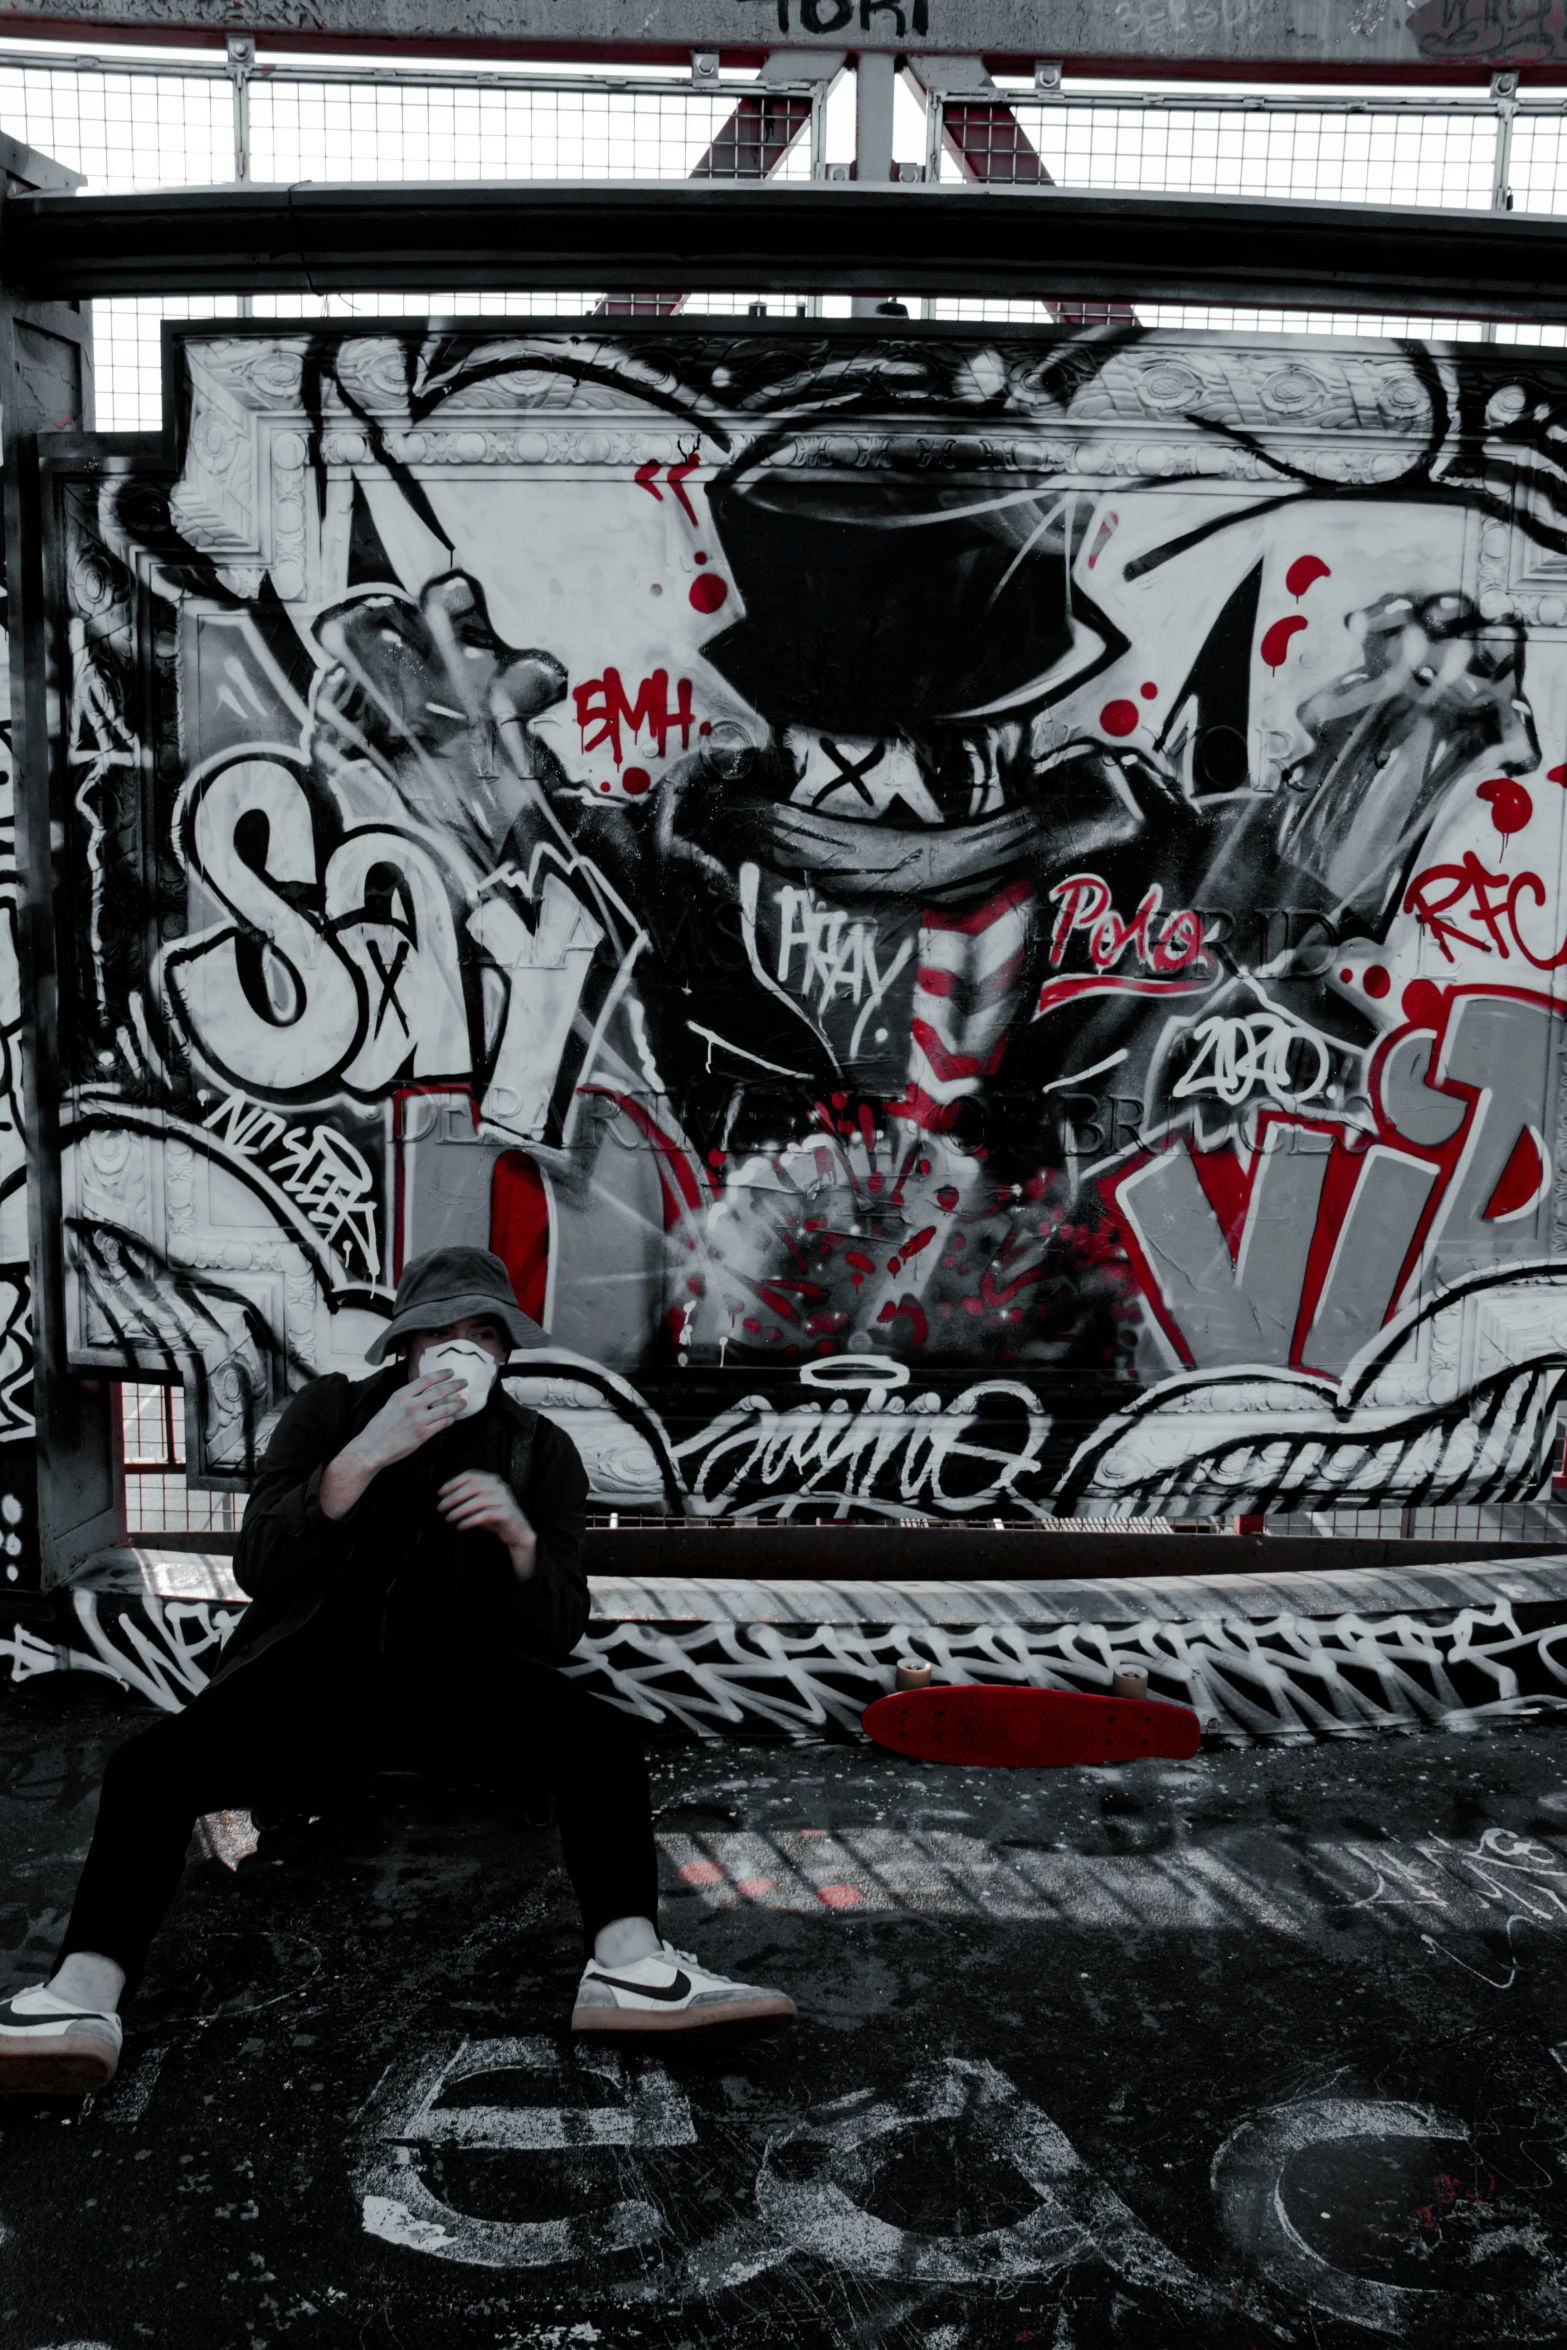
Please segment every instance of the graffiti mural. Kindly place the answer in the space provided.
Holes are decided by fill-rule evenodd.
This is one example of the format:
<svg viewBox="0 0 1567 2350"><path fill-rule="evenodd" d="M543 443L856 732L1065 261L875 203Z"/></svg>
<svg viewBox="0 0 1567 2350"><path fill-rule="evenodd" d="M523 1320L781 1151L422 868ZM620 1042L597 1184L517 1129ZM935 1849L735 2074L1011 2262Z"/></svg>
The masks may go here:
<svg viewBox="0 0 1567 2350"><path fill-rule="evenodd" d="M9 717L9 672L4 626L4 586L0 577L0 1584L37 1584L39 1573L36 1518L37 1487L27 1190L26 1132L20 1057L23 1019L18 928L20 889Z"/></svg>
<svg viewBox="0 0 1567 2350"><path fill-rule="evenodd" d="M242 1483L272 1415L314 1369L359 1366L405 1256L459 1238L495 1246L551 1343L521 1386L577 1434L602 1502L683 1513L1110 1514L1530 1496L1549 1469L1567 1370L1567 1110L1558 1087L1567 974L1567 372L1548 354L1100 329L1034 332L799 323L536 329L190 327L171 341L168 442L90 444L53 479L53 617L62 714L55 791L68 836L65 1253L74 1363L183 1375L195 1474Z"/></svg>

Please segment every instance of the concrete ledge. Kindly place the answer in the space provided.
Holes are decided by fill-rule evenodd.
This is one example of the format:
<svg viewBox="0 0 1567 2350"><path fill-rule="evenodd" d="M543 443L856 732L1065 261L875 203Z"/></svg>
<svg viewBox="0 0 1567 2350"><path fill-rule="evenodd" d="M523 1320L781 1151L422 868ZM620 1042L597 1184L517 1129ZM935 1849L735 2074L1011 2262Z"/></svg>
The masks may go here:
<svg viewBox="0 0 1567 2350"><path fill-rule="evenodd" d="M568 1669L667 1738L858 1736L863 1706L890 1688L900 1656L928 1660L940 1682L990 1681L1104 1692L1118 1665L1147 1670L1152 1693L1194 1706L1211 1735L1227 1740L1295 1740L1429 1726L1460 1727L1567 1703L1567 1553L1548 1556L1284 1576L1253 1574L1027 1581L847 1581L593 1577L594 1618ZM51 1672L110 1678L163 1710L177 1710L203 1687L244 1606L226 1557L129 1549L100 1555L89 1578L57 1593L16 1598L0 1623L0 1653L14 1684Z"/></svg>
<svg viewBox="0 0 1567 2350"><path fill-rule="evenodd" d="M1099 1525L1039 1528L1025 1522L867 1525L860 1523L806 1525L728 1518L589 1527L583 1551L590 1578L786 1579L846 1583L918 1580L1072 1582L1086 1577L1134 1580L1263 1574L1316 1576L1325 1571L1382 1570L1461 1563L1478 1555L1474 1539L1405 1540L1388 1538L1186 1534ZM1479 1545L1487 1561L1554 1555L1551 1541L1517 1540Z"/></svg>

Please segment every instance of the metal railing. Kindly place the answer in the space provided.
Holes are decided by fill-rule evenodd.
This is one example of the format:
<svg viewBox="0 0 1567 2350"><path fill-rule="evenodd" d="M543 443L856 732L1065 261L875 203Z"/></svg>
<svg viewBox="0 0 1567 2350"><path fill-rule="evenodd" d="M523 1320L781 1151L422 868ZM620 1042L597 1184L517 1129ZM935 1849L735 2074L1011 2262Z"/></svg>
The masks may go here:
<svg viewBox="0 0 1567 2350"><path fill-rule="evenodd" d="M224 58L128 59L93 52L0 47L0 128L82 173L94 193L257 182L497 179L650 180L715 177L796 181L824 175L825 82L775 83L725 74L571 73L258 60L253 39L234 36ZM160 324L164 318L383 316L439 312L507 316L588 312L602 300L598 293L460 296L435 288L417 295L250 296L99 301L93 305L98 424L108 430L146 430L160 421ZM743 312L749 296L704 297L705 310ZM675 293L635 307L675 307Z"/></svg>
<svg viewBox="0 0 1567 2350"><path fill-rule="evenodd" d="M692 73L544 71L259 58L249 37L231 37L226 57L143 57L33 45L0 47L0 126L84 174L91 191L309 180L818 178L850 169L827 161L827 82L780 84L693 67ZM1042 67L1040 85L927 95L925 176L931 179L1491 210L1567 211L1567 100L1520 94L1513 74L1474 94L1204 89L1133 90L1068 87ZM456 296L437 288L415 294L158 298L94 304L99 422L111 429L145 429L159 420L159 322L167 316L374 316L438 312L509 316L592 311L598 292ZM1567 342L1567 327L1480 324L1424 315L1139 303L1134 315L1146 325ZM1102 305L950 297L910 305L926 316L1003 324L1102 315ZM744 312L749 296L702 295L689 305L715 314ZM675 293L611 306L671 309Z"/></svg>
<svg viewBox="0 0 1567 2350"><path fill-rule="evenodd" d="M1502 75L1487 96L1256 94L1221 89L1175 94L998 90L996 97L949 94L931 101L926 165L931 178L979 178L994 184L1037 184L1044 180L1073 187L1456 208L1559 210L1567 200L1562 138L1567 112L1559 98L1520 99L1515 75Z"/></svg>
<svg viewBox="0 0 1567 2350"><path fill-rule="evenodd" d="M993 95L932 94L928 103L926 173L930 180L1033 186L1474 210L1567 212L1567 102L1557 96L1521 97L1516 73L1498 74L1485 94L1274 92L1214 88L1130 92L1069 89L1044 68L1034 89L998 85ZM1242 331L1321 332L1562 344L1567 330L1553 325L1494 325L1426 315L1141 303L1135 315L1146 325ZM955 298L926 304L926 316L1032 322L1060 313L1047 303L977 304Z"/></svg>

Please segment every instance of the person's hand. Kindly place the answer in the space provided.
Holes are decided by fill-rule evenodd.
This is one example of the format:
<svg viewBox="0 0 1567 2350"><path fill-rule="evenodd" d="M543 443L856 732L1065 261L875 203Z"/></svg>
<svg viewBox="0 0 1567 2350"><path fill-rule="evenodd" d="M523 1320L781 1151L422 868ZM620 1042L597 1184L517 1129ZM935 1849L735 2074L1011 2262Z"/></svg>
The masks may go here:
<svg viewBox="0 0 1567 2350"><path fill-rule="evenodd" d="M451 1525L461 1532L488 1532L502 1542L510 1554L514 1571L520 1580L526 1580L534 1570L535 1534L506 1481L491 1473L471 1470L447 1481L438 1492L438 1507Z"/></svg>
<svg viewBox="0 0 1567 2350"><path fill-rule="evenodd" d="M461 1414L465 1395L464 1384L449 1370L443 1369L400 1386L361 1432L352 1449L375 1470L405 1459L453 1424Z"/></svg>
<svg viewBox="0 0 1567 2350"><path fill-rule="evenodd" d="M1302 701L1297 717L1312 746L1287 781L1290 788L1259 803L1276 811L1282 831L1270 855L1301 868L1327 897L1329 912L1351 908L1377 939L1383 937L1412 862L1451 785L1482 759L1494 774L1529 773L1540 761L1538 734L1523 688L1523 646L1517 623L1487 622L1466 598L1445 592L1422 600L1414 595L1387 595L1350 620L1361 651L1357 665Z"/></svg>
<svg viewBox="0 0 1567 2350"><path fill-rule="evenodd" d="M377 1473L409 1456L455 1423L461 1412L465 1395L464 1384L445 1368L399 1387L360 1433L328 1464L319 1489L320 1509L329 1520L339 1520L353 1508Z"/></svg>
<svg viewBox="0 0 1567 2350"><path fill-rule="evenodd" d="M555 773L552 755L533 730L533 722L567 694L567 671L550 653L507 645L491 626L480 584L468 574L453 572L427 582L416 604L384 591L359 592L319 616L314 630L328 660L313 701L312 758L324 777L374 766L419 820L457 836L486 868L494 864L513 825Z"/></svg>

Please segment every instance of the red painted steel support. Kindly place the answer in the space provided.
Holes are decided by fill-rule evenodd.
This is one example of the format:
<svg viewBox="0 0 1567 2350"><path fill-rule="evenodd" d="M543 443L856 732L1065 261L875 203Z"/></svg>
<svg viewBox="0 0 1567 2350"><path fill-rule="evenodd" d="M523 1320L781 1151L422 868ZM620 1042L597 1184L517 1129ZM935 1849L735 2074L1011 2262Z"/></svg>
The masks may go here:
<svg viewBox="0 0 1567 2350"><path fill-rule="evenodd" d="M811 99L795 95L773 96L765 93L743 97L688 176L692 179L766 179L781 163L795 139L811 120ZM593 316L674 316L688 297L685 292L616 293L602 297L594 306Z"/></svg>
<svg viewBox="0 0 1567 2350"><path fill-rule="evenodd" d="M1055 185L1053 177L1011 105L1002 100L949 100L943 105L942 128L947 142L968 178L988 184L1014 186ZM1129 303L1046 299L1044 303L1054 318L1068 324L1135 323L1136 313ZM942 104L940 97L932 91L929 103Z"/></svg>

